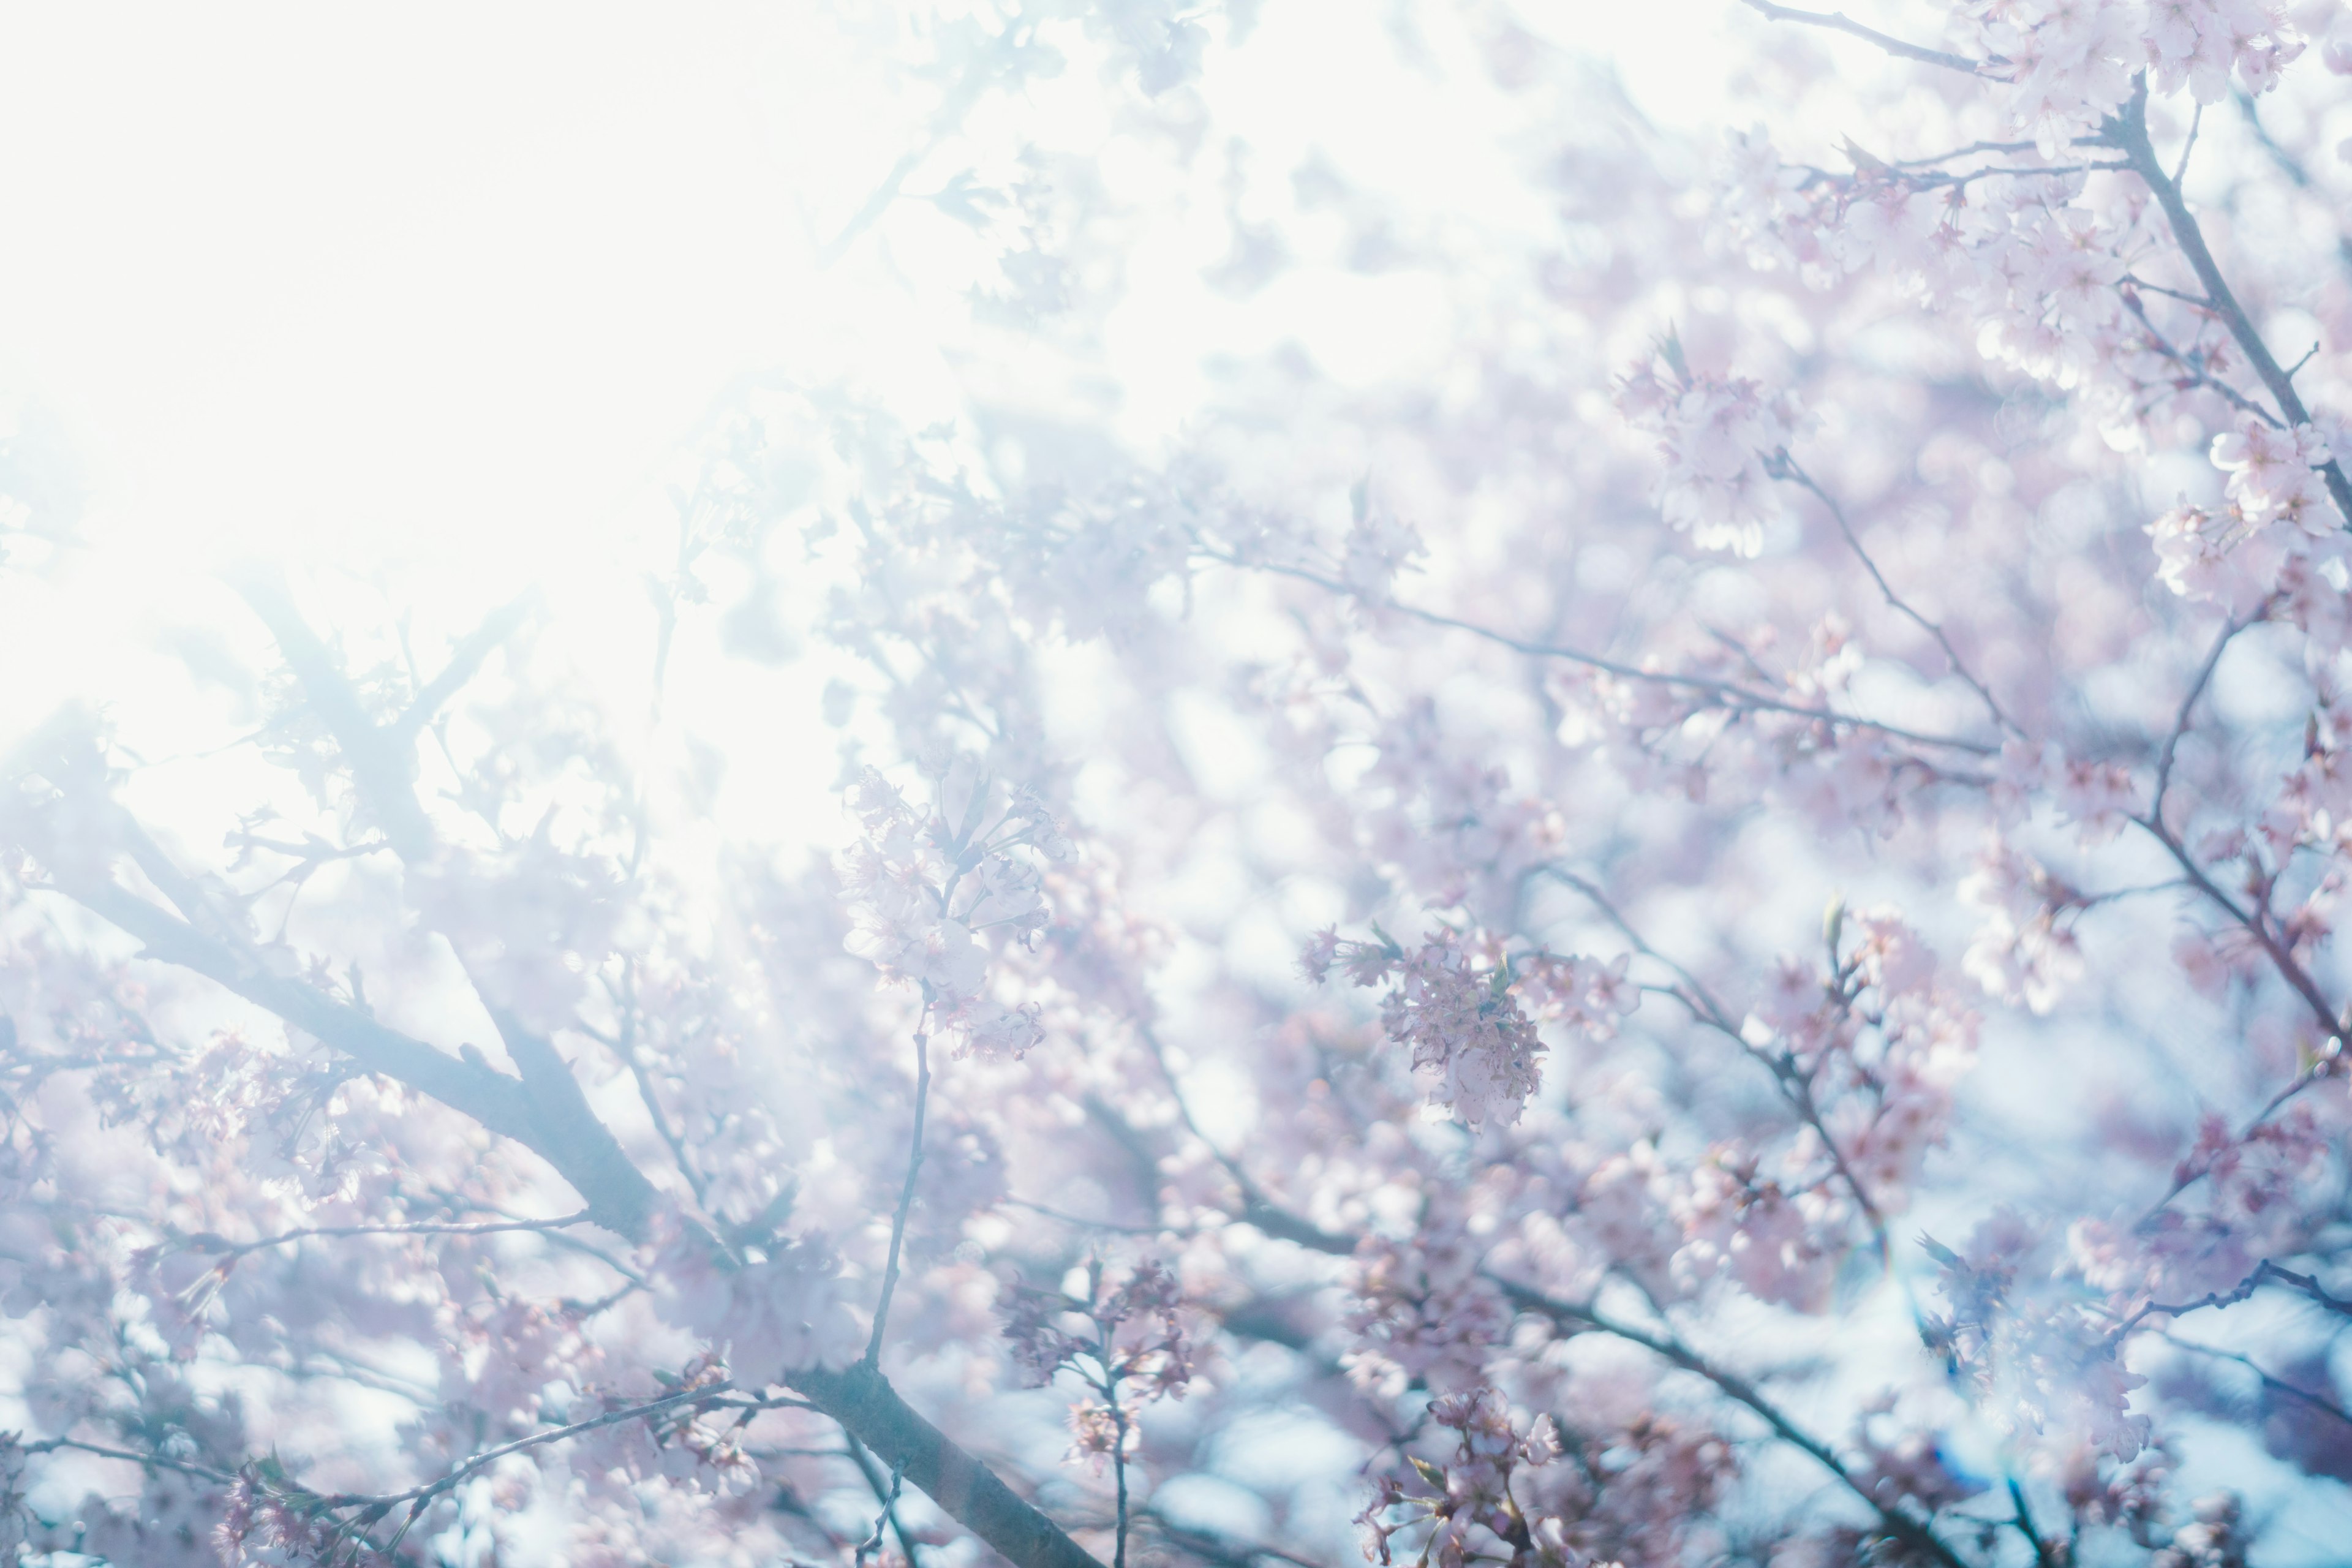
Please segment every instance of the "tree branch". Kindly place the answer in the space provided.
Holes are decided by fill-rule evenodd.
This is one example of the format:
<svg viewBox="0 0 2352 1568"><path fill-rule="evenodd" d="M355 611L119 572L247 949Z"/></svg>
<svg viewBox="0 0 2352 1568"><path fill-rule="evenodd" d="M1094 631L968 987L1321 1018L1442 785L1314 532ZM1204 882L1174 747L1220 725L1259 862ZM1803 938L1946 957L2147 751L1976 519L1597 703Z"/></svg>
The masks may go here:
<svg viewBox="0 0 2352 1568"><path fill-rule="evenodd" d="M877 1366L885 1340L890 1304L899 1278L902 1243L917 1189L923 1155L923 1142L930 1075L928 1058L929 1002L914 1037L918 1070L908 1156L902 1191L893 1215L885 1271L864 1361L868 1370Z"/></svg>
<svg viewBox="0 0 2352 1568"><path fill-rule="evenodd" d="M1524 639L1447 615L1394 602L1365 601L1372 606L1433 626L1467 633L1527 656L1561 659L1625 679L1700 692L1727 710L1781 713L1838 728L1870 731L1920 746L1948 749L1980 756L1996 755L2000 748L1980 742L1924 733L1881 721L1785 701L1726 680L1638 668L1568 647ZM1345 597L1362 598L1350 585L1306 568L1270 562L1251 562L1238 555L1202 546L1202 557L1241 570L1255 569L1307 582Z"/></svg>
<svg viewBox="0 0 2352 1568"><path fill-rule="evenodd" d="M491 613L475 631L457 644L441 673L417 690L409 706L386 731L393 739L409 744L446 702L473 678L489 654L513 636L530 612L536 593L527 593Z"/></svg>
<svg viewBox="0 0 2352 1568"><path fill-rule="evenodd" d="M2352 1318L2352 1300L2336 1297L2326 1289L2315 1277L2288 1270L2265 1258L2231 1290L2211 1292L2192 1301L2177 1304L2150 1302L2141 1307L2108 1335L2107 1344L2111 1350L2144 1321L2152 1316L2176 1317L2208 1308L2225 1308L2249 1300L2263 1284L2274 1280L2301 1293L2331 1311Z"/></svg>
<svg viewBox="0 0 2352 1568"><path fill-rule="evenodd" d="M1770 0L1742 0L1746 5L1769 20L1801 23L1843 33L1873 44L1892 56L1956 70L1973 76L2002 79L1993 68L1995 63L1909 43L1855 22L1843 14L1803 11L1775 4Z"/></svg>
<svg viewBox="0 0 2352 1568"><path fill-rule="evenodd" d="M273 972L250 949L173 914L115 882L110 858L127 833L143 841L128 812L100 794L104 769L94 744L58 730L36 738L48 749L16 754L22 772L45 778L56 795L5 813L0 829L22 842L49 870L57 889L143 943L146 956L201 974L347 1056L363 1071L394 1079L540 1153L580 1193L594 1220L635 1242L645 1239L659 1194L589 1107L576 1079L555 1048L500 1008L490 1013L522 1077L510 1079L482 1061L447 1056L300 982ZM946 1512L1022 1568L1102 1568L1064 1531L905 1403L877 1369L861 1365L844 1373L815 1367L789 1372L783 1379L923 1490ZM93 813L105 836L98 845L62 838L57 813L69 782L85 787L71 799L79 818L69 826L87 831ZM200 907L200 895L150 843L141 862L154 861L151 880Z"/></svg>
<svg viewBox="0 0 2352 1568"><path fill-rule="evenodd" d="M544 1232L586 1221L592 1216L585 1211L572 1215L542 1220L511 1220L470 1224L423 1222L304 1227L244 1243L233 1243L210 1232L180 1238L194 1251L235 1258L312 1238L347 1238L369 1236L445 1236L466 1237L520 1232Z"/></svg>
<svg viewBox="0 0 2352 1568"><path fill-rule="evenodd" d="M789 1372L784 1380L820 1410L850 1429L877 1456L1001 1554L1025 1568L1104 1568L1037 1508L1016 1495L987 1468L951 1442L900 1397L879 1372L861 1362L839 1372L817 1367Z"/></svg>
<svg viewBox="0 0 2352 1568"><path fill-rule="evenodd" d="M1697 1374L1764 1420L1777 1436L1811 1457L1873 1510L1891 1536L1948 1568L1969 1567L1927 1525L1874 1497L1825 1444L1798 1427L1748 1381L1709 1363L1674 1338L1653 1333L1585 1307L1560 1301L1529 1287L1488 1275L1516 1306L1559 1322L1582 1325L1642 1346L1678 1367Z"/></svg>
<svg viewBox="0 0 2352 1568"><path fill-rule="evenodd" d="M1894 590L1859 539L1840 504L1784 449L1773 458L1787 479L1813 496L1829 512L1848 544L1879 590L1887 604L1928 634L1945 654L1951 671L1978 695L1998 729L2019 733L1986 685L1967 668L1940 624L1925 616Z"/></svg>
<svg viewBox="0 0 2352 1568"><path fill-rule="evenodd" d="M2146 124L2147 84L2143 74L2129 102L2105 128L2108 138L2156 196L2179 247L2205 291L2210 305L2230 331L2288 424L2308 424L2310 416L2286 371L2279 364L2229 286L2178 185L2163 167L2153 148ZM2347 479L2340 458L2333 458L2320 468L2328 492L2346 527L2352 527L2352 479Z"/></svg>
<svg viewBox="0 0 2352 1568"><path fill-rule="evenodd" d="M378 727L367 715L331 651L301 616L277 567L254 565L233 574L232 584L270 630L312 710L331 734L351 771L361 801L402 858L419 861L432 852L433 830L414 792L415 758L403 731Z"/></svg>
<svg viewBox="0 0 2352 1568"><path fill-rule="evenodd" d="M2326 1414L2352 1428L2352 1412L2326 1398L2294 1384L2270 1373L2248 1356L2212 1346L2179 1339L2168 1331L2159 1336L2175 1348L2236 1363L2253 1373L2264 1388Z"/></svg>

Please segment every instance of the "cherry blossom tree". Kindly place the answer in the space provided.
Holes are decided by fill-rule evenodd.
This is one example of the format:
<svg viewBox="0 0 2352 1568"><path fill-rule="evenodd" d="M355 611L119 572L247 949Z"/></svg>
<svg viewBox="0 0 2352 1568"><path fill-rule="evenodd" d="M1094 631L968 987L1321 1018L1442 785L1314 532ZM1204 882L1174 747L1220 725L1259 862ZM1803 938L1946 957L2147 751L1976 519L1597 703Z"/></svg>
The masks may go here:
<svg viewBox="0 0 2352 1568"><path fill-rule="evenodd" d="M820 258L956 245L973 342L951 417L923 424L860 385L762 381L685 458L635 611L593 626L525 584L437 587L327 560L249 562L184 609L222 648L217 745L167 761L102 706L71 705L16 741L0 780L0 1252L7 1349L0 1554L9 1563L1268 1564L2225 1564L2338 1560L2352 1499L2347 969L2329 940L2352 861L2352 16L2332 0L1911 0L1861 18L1750 0L1709 13L1734 60L1713 130L1665 126L1535 6L1400 7L1390 47L1492 116L1491 157L1446 211L1400 208L1332 159L1259 168L1218 123L1281 1L1125 0L833 19L894 60L922 132L863 205L812 225ZM1134 440L1102 381L1123 302L1150 289L1151 205L1213 198L1212 293L1247 301L1286 273L1434 279L1445 330L1434 373L1339 375L1293 344L1221 363L1171 437ZM827 782L825 820L721 832L727 769L777 753ZM8 515L9 574L36 580L89 547L30 490ZM1021 105L1053 91L1095 106L1063 140ZM646 673L625 690L593 676L583 638ZM726 693L723 724L680 719L698 684Z"/></svg>

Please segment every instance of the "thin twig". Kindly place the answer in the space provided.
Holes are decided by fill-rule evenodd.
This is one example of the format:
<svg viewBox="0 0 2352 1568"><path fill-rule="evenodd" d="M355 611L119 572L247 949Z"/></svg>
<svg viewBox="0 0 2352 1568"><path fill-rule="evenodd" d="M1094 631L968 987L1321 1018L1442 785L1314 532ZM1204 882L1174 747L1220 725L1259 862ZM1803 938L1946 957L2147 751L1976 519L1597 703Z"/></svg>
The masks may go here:
<svg viewBox="0 0 2352 1568"><path fill-rule="evenodd" d="M233 1482L236 1479L233 1473L155 1454L130 1451L73 1438L59 1436L23 1444L22 1452L32 1454L68 1449L166 1469L225 1484Z"/></svg>
<svg viewBox="0 0 2352 1568"><path fill-rule="evenodd" d="M1788 479L1817 499L1832 517L1845 541L1880 591L1888 605L1929 634L1945 654L1951 670L1979 696L1997 727L2013 733L2020 733L1985 684L1968 668L1939 623L1927 617L1895 591L1859 539L1840 504L1784 449L1775 455L1775 461Z"/></svg>
<svg viewBox="0 0 2352 1568"><path fill-rule="evenodd" d="M2227 620L2203 659L2178 710L2176 719L2160 749L2156 775L2156 785L2148 816L2160 821L2179 742L2185 736L2195 707L2208 687L2224 653L2236 636L2263 615L2259 611L2243 622L2232 617Z"/></svg>
<svg viewBox="0 0 2352 1568"><path fill-rule="evenodd" d="M921 1568L915 1542L898 1512L898 1503L904 1475L904 1464L893 1468L887 1481L882 1471L856 1436L845 1426L845 1452L858 1469L881 1507L876 1533L885 1521L896 1536L910 1568Z"/></svg>
<svg viewBox="0 0 2352 1568"><path fill-rule="evenodd" d="M2127 285L2132 289L2169 298L2209 314L2214 313L2214 306L2209 299L2145 279L2127 271L2118 281L2120 285Z"/></svg>
<svg viewBox="0 0 2352 1568"><path fill-rule="evenodd" d="M391 1507L404 1502L411 1503L411 1515L421 1512L425 1505L485 1467L512 1454L567 1439L593 1430L635 1419L646 1418L686 1405L711 1400L735 1387L731 1383L722 1381L686 1390L642 1405L617 1409L594 1417L513 1440L478 1454L445 1476L398 1493L372 1496L340 1494L321 1499L325 1506L335 1509Z"/></svg>
<svg viewBox="0 0 2352 1568"><path fill-rule="evenodd" d="M894 1214L885 1273L864 1363L870 1369L877 1366L885 1337L889 1309L899 1276L902 1242L914 1197L923 1154L923 1138L930 1073L928 1064L928 1004L925 1021L918 1026L914 1038L918 1068L912 1130L907 1171L898 1204Z"/></svg>
<svg viewBox="0 0 2352 1568"><path fill-rule="evenodd" d="M2200 1310L2226 1308L2250 1299L2265 1282L2276 1281L2297 1291L2333 1312L2352 1317L2352 1300L2332 1295L2313 1276L2298 1273L2264 1259L2234 1287L2226 1291L2215 1291L2190 1301L2175 1304L2150 1302L2140 1307L2109 1333L2106 1343L2111 1350L2144 1321L2154 1316L2179 1317Z"/></svg>
<svg viewBox="0 0 2352 1568"><path fill-rule="evenodd" d="M1664 965L1682 982L1682 988L1668 988L1668 994L1683 1003L1699 1023L1724 1036L1769 1073L1793 1111L1821 1140L1836 1173L1857 1203L1872 1233L1874 1248L1883 1266L1892 1268L1892 1242L1883 1211L1853 1171L1821 1114L1809 1084L1786 1059L1775 1058L1748 1040L1725 1007L1688 969L1654 948L1594 884L1559 867L1548 865L1539 868L1591 900L1640 953Z"/></svg>
<svg viewBox="0 0 2352 1568"><path fill-rule="evenodd" d="M889 1525L903 1485L904 1464L893 1468L887 1494L880 1497L881 1509L876 1518L871 1533L855 1548L854 1561L861 1565L870 1554L879 1549L886 1528Z"/></svg>
<svg viewBox="0 0 2352 1568"><path fill-rule="evenodd" d="M2182 1340L2167 1331L2158 1336L2173 1347L2217 1359L2232 1362L2254 1373L2263 1387L2333 1416L2348 1426L2352 1426L2352 1413L2332 1401L2287 1382L2268 1372L2248 1356L2198 1342Z"/></svg>
<svg viewBox="0 0 2352 1568"><path fill-rule="evenodd" d="M196 1251L232 1258L312 1238L340 1238L378 1235L404 1235L474 1236L526 1231L544 1232L591 1222L592 1215L584 1209L574 1215L546 1220L513 1220L476 1224L437 1223L391 1224L306 1227L245 1243L231 1243L209 1232L179 1239Z"/></svg>
<svg viewBox="0 0 2352 1568"><path fill-rule="evenodd" d="M2148 345L2186 372L2186 386L2200 386L2214 393L2234 408L2275 428L2280 423L2275 416L2225 383L2216 378L2205 365L2176 347L2152 321L2136 292L2140 289L2151 287L2128 280L2118 286L2118 297L2127 310L2139 321L2147 335ZM2183 383L2174 383L2177 391L2184 388ZM2150 289L2161 293L2172 293L2168 290Z"/></svg>
<svg viewBox="0 0 2352 1568"><path fill-rule="evenodd" d="M2244 909L2212 879L2171 830L2151 813L2128 819L2156 838L2181 868L2185 879L2251 934L2291 987L2301 996L2320 1026L2324 1038L2340 1037L2345 1026L2308 973L2256 914Z"/></svg>
<svg viewBox="0 0 2352 1568"><path fill-rule="evenodd" d="M1995 63L1906 42L1852 20L1843 14L1803 11L1775 4L1770 0L1744 0L1745 4L1769 20L1795 22L1839 31L1870 43L1893 56L1956 70L1973 76L2002 79L1994 67Z"/></svg>
<svg viewBox="0 0 2352 1568"><path fill-rule="evenodd" d="M1521 638L1461 618L1392 601L1366 601L1376 608L1444 628L1464 632L1527 656L1560 659L1622 679L1704 693L1727 710L1780 713L1837 728L1873 732L1921 746L1954 750L1979 756L1996 755L2000 748L1985 742L1913 731L1886 722L1785 701L1731 682L1710 678L1642 668L1575 649ZM1358 592L1347 584L1306 568L1272 562L1256 562L1202 544L1200 556L1239 570L1256 570L1312 584L1341 596L1359 597Z"/></svg>
<svg viewBox="0 0 2352 1568"><path fill-rule="evenodd" d="M1239 1162L1226 1153L1201 1129L1156 1032L1145 1024L1137 1032L1167 1084L1184 1125L1234 1182L1243 1200L1242 1220L1267 1235L1333 1255L1347 1255L1354 1251L1355 1239L1333 1234L1272 1200Z"/></svg>

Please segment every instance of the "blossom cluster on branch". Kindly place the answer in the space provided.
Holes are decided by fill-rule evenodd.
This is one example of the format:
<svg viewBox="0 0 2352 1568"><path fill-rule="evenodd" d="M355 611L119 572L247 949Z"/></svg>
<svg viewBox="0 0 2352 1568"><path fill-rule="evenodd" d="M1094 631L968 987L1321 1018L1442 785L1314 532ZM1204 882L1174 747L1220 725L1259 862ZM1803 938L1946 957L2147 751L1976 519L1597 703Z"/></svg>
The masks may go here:
<svg viewBox="0 0 2352 1568"><path fill-rule="evenodd" d="M0 1565L642 1563L1433 1565L2225 1564L2326 1561L2352 1491L2351 971L2334 940L2352 866L2352 14L2329 0L1946 0L1863 16L1726 0L1730 133L1663 127L1530 7L1399 5L1375 41L1502 127L1416 207L1345 146L1256 159L1217 79L1281 35L1255 5L1129 0L836 16L922 105L920 143L820 249L961 258L950 409L918 420L866 387L760 382L689 454L657 550L617 571L642 625L385 568L371 602L331 563L250 567L189 614L190 709L220 719L219 747L173 756L102 708L70 708L10 742L0 804ZM1151 441L1110 384L1178 221L1231 229L1201 286L1225 308L1379 297L1349 342L1400 336L1407 298L1445 300L1443 363L1357 374L1328 342L1213 358L1199 405Z"/></svg>

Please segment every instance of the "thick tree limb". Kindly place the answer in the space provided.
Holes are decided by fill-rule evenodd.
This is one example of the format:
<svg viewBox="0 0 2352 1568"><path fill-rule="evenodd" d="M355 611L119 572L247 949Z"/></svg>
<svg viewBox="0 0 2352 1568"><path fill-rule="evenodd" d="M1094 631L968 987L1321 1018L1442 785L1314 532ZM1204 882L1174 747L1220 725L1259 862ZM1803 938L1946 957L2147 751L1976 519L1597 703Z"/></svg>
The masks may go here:
<svg viewBox="0 0 2352 1568"><path fill-rule="evenodd" d="M535 595L527 593L490 614L482 624L452 649L448 662L438 675L417 690L410 705L387 731L392 737L404 744L411 742L449 700L471 679L489 654L509 638L529 616Z"/></svg>
<svg viewBox="0 0 2352 1568"><path fill-rule="evenodd" d="M10 812L6 828L47 866L57 889L142 942L147 956L203 975L350 1058L362 1070L396 1079L538 1152L582 1195L592 1219L635 1242L646 1239L660 1194L598 1118L555 1047L485 997L520 1079L505 1075L478 1058L452 1057L271 967L213 910L201 887L178 869L122 807L104 797L105 768L94 741L59 728L12 759L11 773L45 779L56 795ZM842 1373L818 1367L788 1373L786 1380L995 1550L1023 1568L1103 1568L1066 1533L903 1401L877 1368L862 1364ZM431 855L433 834L413 791L407 751L412 732L370 721L329 651L300 618L275 572L253 572L239 585L270 628L342 752L369 809L404 859ZM114 880L114 853L126 850L155 887L182 909L177 916ZM82 821L59 824L57 809L69 802Z"/></svg>
<svg viewBox="0 0 2352 1568"><path fill-rule="evenodd" d="M65 889L77 900L143 942L150 956L203 974L349 1056L363 1069L396 1079L538 1152L582 1194L596 1222L635 1239L642 1239L658 1194L593 1115L572 1074L550 1043L496 1014L508 1050L525 1072L521 1080L442 1053L298 982L275 975L146 900L110 882ZM860 1365L841 1373L817 1367L790 1372L784 1379L922 1489L939 1507L1021 1568L1103 1568L1066 1532L905 1403L878 1371Z"/></svg>
<svg viewBox="0 0 2352 1568"><path fill-rule="evenodd" d="M420 860L430 854L434 838L430 824L413 790L414 757L409 736L395 729L379 728L364 711L331 653L300 615L276 567L254 566L236 574L232 584L269 629L313 710L336 741L363 803L395 851L405 860Z"/></svg>
<svg viewBox="0 0 2352 1568"><path fill-rule="evenodd" d="M785 1382L852 1432L883 1461L925 1492L933 1501L1003 1556L1024 1568L1104 1568L1039 1510L1009 1489L988 1468L956 1446L898 1394L881 1373L861 1363L840 1371L814 1368L788 1372Z"/></svg>
<svg viewBox="0 0 2352 1568"><path fill-rule="evenodd" d="M58 889L142 942L148 957L201 974L346 1055L363 1071L391 1078L475 1119L491 1131L538 1149L542 1139L522 1083L487 1066L444 1054L297 980L269 972L257 958L207 934L110 880L91 881L59 876ZM550 1154L550 1158L595 1209L600 1207L591 1181L578 1180Z"/></svg>
<svg viewBox="0 0 2352 1568"><path fill-rule="evenodd" d="M599 1223L634 1239L642 1239L659 1194L591 1108L569 1065L550 1042L530 1032L507 1010L492 1005L489 1010L508 1052L520 1073L527 1104L539 1136L530 1145L559 1168L589 1202Z"/></svg>

